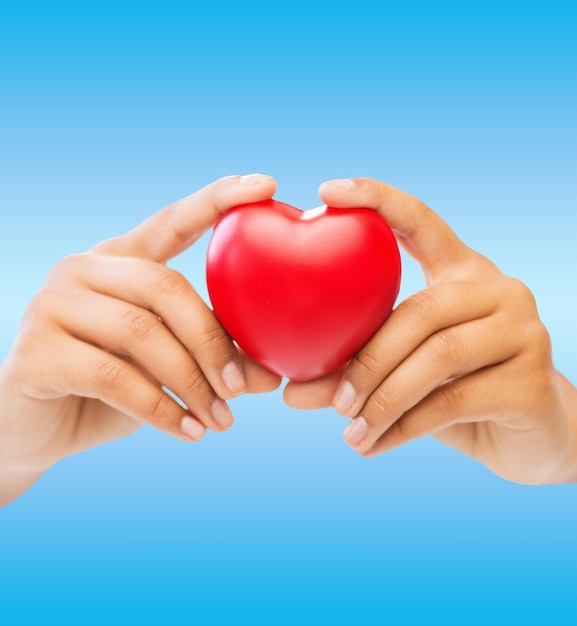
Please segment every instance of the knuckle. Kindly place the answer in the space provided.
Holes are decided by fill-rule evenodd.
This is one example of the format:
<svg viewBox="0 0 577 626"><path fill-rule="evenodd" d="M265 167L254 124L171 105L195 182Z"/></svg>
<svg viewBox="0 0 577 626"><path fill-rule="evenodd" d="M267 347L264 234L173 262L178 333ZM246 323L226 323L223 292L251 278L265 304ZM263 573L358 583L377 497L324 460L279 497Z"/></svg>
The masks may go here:
<svg viewBox="0 0 577 626"><path fill-rule="evenodd" d="M440 406L440 410L445 413L450 415L458 411L459 407L463 405L464 397L459 385L454 383L448 383L439 388L437 396L437 402Z"/></svg>
<svg viewBox="0 0 577 626"><path fill-rule="evenodd" d="M98 386L101 387L111 389L117 389L125 387L127 385L129 376L127 369L122 364L111 359L107 359L94 365L95 367L94 377Z"/></svg>
<svg viewBox="0 0 577 626"><path fill-rule="evenodd" d="M31 327L23 329L17 334L12 350L12 352L20 357L24 362L28 362L29 366L33 364L35 355L45 355L52 347L54 340L53 334L50 328L40 326L38 327Z"/></svg>
<svg viewBox="0 0 577 626"><path fill-rule="evenodd" d="M382 415L390 415L395 405L393 394L389 389L386 393L382 388L378 388L371 397L370 402L370 411Z"/></svg>
<svg viewBox="0 0 577 626"><path fill-rule="evenodd" d="M46 289L42 289L30 300L23 317L23 323L36 323L40 320L49 316L54 308L54 298Z"/></svg>
<svg viewBox="0 0 577 626"><path fill-rule="evenodd" d="M231 351L231 341L225 330L219 325L215 326L210 326L203 331L201 335L202 338L200 348L207 351L227 353L227 356L230 356Z"/></svg>
<svg viewBox="0 0 577 626"><path fill-rule="evenodd" d="M460 360L463 356L465 352L465 347L460 333L456 330L452 329L447 331L438 332L430 339L429 358L434 364L441 362L454 362Z"/></svg>
<svg viewBox="0 0 577 626"><path fill-rule="evenodd" d="M522 338L522 346L518 354L519 359L519 363L522 363L524 378L530 379L543 373L547 378L554 369L551 338L548 331L544 325L538 320L534 320L525 326Z"/></svg>
<svg viewBox="0 0 577 626"><path fill-rule="evenodd" d="M165 207L156 213L153 217L158 226L159 235L155 238L159 242L167 241L176 242L178 246L185 247L192 243L190 234L181 225L181 221L179 218L179 210L180 202L177 201Z"/></svg>
<svg viewBox="0 0 577 626"><path fill-rule="evenodd" d="M128 254L125 248L125 235L118 235L100 242L92 247L89 251L89 253L113 255L116 256L124 256Z"/></svg>
<svg viewBox="0 0 577 626"><path fill-rule="evenodd" d="M412 437L411 431L406 420L401 418L393 424L389 430L393 432L397 441L403 441L401 442L409 441Z"/></svg>
<svg viewBox="0 0 577 626"><path fill-rule="evenodd" d="M534 304L536 303L533 293L525 283L518 279L513 277L508 277L506 284L506 288L507 292L510 296L512 301Z"/></svg>
<svg viewBox="0 0 577 626"><path fill-rule="evenodd" d="M59 261L52 267L48 273L42 291L51 290L60 293L69 289L71 286L80 281L89 261L86 253L77 253L65 257Z"/></svg>
<svg viewBox="0 0 577 626"><path fill-rule="evenodd" d="M126 328L129 336L138 341L145 341L153 333L158 329L161 323L158 318L151 313L142 309L130 308L122 315L121 321Z"/></svg>
<svg viewBox="0 0 577 626"><path fill-rule="evenodd" d="M399 308L410 321L415 321L419 324L430 323L431 318L436 318L444 314L446 307L439 293L432 289L426 289L412 295L401 304Z"/></svg>
<svg viewBox="0 0 577 626"><path fill-rule="evenodd" d="M48 276L69 276L76 273L84 264L85 254L73 254L65 257L56 263L50 272Z"/></svg>
<svg viewBox="0 0 577 626"><path fill-rule="evenodd" d="M502 285L504 301L508 304L509 308L514 311L515 317L529 320L538 319L538 312L537 303L534 294L527 285L517 278L507 277Z"/></svg>
<svg viewBox="0 0 577 626"><path fill-rule="evenodd" d="M197 367L193 367L186 373L183 383L185 388L190 391L191 394L200 394L205 392L210 388L201 370Z"/></svg>
<svg viewBox="0 0 577 626"><path fill-rule="evenodd" d="M231 204L227 200L228 192L238 179L238 176L226 176L218 179L208 186L207 190L210 196L211 203L219 214L224 214Z"/></svg>
<svg viewBox="0 0 577 626"><path fill-rule="evenodd" d="M182 226L178 217L176 207L174 204L167 208L166 218L168 222L167 226L170 232L171 239L177 242L182 247L187 247L196 239L197 234L192 235Z"/></svg>
<svg viewBox="0 0 577 626"><path fill-rule="evenodd" d="M402 404L404 395L402 389L398 387L394 380L388 379L375 389L369 398L361 412L373 425L383 426L388 423L402 412Z"/></svg>
<svg viewBox="0 0 577 626"><path fill-rule="evenodd" d="M5 367L4 372L14 387L22 390L31 388L45 379L47 373L54 372L56 368L56 361L53 357L53 337L51 333L45 332L38 332L34 329L19 331L10 352L4 363ZM50 362L49 372L46 367L46 362Z"/></svg>
<svg viewBox="0 0 577 626"><path fill-rule="evenodd" d="M363 349L356 354L353 358L351 366L352 374L361 379L367 379L371 380L378 376L380 369L380 362L377 356L373 354L368 349Z"/></svg>
<svg viewBox="0 0 577 626"><path fill-rule="evenodd" d="M531 347L534 351L541 359L545 358L549 360L551 353L551 339L547 328L542 324L540 320L535 320L529 324L526 330L526 344Z"/></svg>
<svg viewBox="0 0 577 626"><path fill-rule="evenodd" d="M171 420L174 412L174 405L170 398L165 393L160 393L153 403L151 411L151 421L157 424L165 424Z"/></svg>
<svg viewBox="0 0 577 626"><path fill-rule="evenodd" d="M158 265L153 272L152 277L152 281L156 289L161 292L163 296L171 298L180 295L189 289L189 284L185 277L180 272L166 267L162 265Z"/></svg>

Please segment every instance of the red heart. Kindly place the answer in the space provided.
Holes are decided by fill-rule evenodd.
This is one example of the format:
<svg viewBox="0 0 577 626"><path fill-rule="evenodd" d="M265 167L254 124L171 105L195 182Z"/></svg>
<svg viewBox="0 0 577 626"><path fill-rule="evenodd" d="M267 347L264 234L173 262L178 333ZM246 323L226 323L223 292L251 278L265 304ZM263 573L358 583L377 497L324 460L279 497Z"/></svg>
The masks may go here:
<svg viewBox="0 0 577 626"><path fill-rule="evenodd" d="M317 378L347 362L375 332L389 315L399 291L401 270L399 250L391 229L377 213L368 209L337 209L324 207L305 212L283 203L270 200L231 208L216 224L208 249L207 264L207 283L209 295L215 314L229 334L247 354L273 372L300 381Z"/></svg>

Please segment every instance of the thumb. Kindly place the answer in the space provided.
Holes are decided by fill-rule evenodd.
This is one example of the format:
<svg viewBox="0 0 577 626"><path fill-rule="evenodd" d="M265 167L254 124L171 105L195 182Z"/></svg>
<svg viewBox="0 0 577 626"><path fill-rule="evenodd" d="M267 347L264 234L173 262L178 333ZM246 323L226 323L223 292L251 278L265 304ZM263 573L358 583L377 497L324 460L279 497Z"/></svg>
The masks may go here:
<svg viewBox="0 0 577 626"><path fill-rule="evenodd" d="M272 177L259 174L253 174L246 176L231 176L222 178L191 195L180 200L155 213L135 228L124 235L103 242L94 248L98 251L121 256L132 256L163 263L182 252L189 247L229 209L236 205L271 199L276 189L276 183Z"/></svg>
<svg viewBox="0 0 577 626"><path fill-rule="evenodd" d="M357 178L328 181L322 184L319 189L319 195L326 204L335 208L369 208L377 211L390 226L400 242L410 255L420 263L426 276L435 278L467 259L475 253L461 241L445 221L418 199L390 185L369 178Z"/></svg>

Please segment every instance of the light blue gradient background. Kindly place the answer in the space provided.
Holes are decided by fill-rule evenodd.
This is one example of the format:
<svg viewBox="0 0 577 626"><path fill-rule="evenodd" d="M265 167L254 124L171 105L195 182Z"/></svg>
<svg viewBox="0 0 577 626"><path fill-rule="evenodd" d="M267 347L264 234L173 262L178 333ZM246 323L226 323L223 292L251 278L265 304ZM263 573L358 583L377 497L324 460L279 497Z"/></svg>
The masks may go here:
<svg viewBox="0 0 577 626"><path fill-rule="evenodd" d="M261 171L279 179L277 198L305 209L318 205L317 185L327 178L362 175L383 179L423 199L448 220L462 238L532 287L551 333L557 366L576 382L575 269L577 138L577 10L574 2L361 2L350 3L4 2L0 5L0 290L0 359L6 355L24 309L56 260L132 227L153 211L223 175ZM236 426L224 435L209 434L201 445L186 446L146 427L131 437L61 462L24 496L0 513L0 624L46 623L181 624L293 623L320 624L574 624L577 617L577 491L575 486L522 487L500 480L481 465L427 438L373 460L360 459L341 441L345 421L329 410L301 414L285 407L280 393L235 401ZM204 295L204 240L174 262ZM402 297L424 286L418 268L406 257Z"/></svg>

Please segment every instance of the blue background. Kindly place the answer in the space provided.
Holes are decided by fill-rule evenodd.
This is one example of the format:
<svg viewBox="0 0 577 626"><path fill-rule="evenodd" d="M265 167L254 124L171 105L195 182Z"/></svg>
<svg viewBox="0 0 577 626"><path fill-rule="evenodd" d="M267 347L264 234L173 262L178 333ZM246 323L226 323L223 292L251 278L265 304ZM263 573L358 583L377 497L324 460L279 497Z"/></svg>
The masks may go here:
<svg viewBox="0 0 577 626"><path fill-rule="evenodd" d="M383 179L423 199L449 221L461 238L532 287L552 336L557 367L577 382L576 337L574 330L577 139L577 9L574 1L390 2L137 2L5 2L0 5L0 299L0 359L7 354L24 308L59 258L130 228L157 209L222 175L260 171L279 179L278 199L306 209L319 205L315 190L324 179L360 175ZM477 463L427 437L373 460L359 458L342 442L343 419L329 410L304 413L287 409L279 393L235 400L236 427L191 448L146 427L133 436L61 462L15 503L0 511L0 624L152 623L167 624L301 623L452 624L574 624L577 619L577 486L524 487L501 480ZM204 295L204 240L173 262ZM424 286L418 268L406 257L402 298Z"/></svg>

